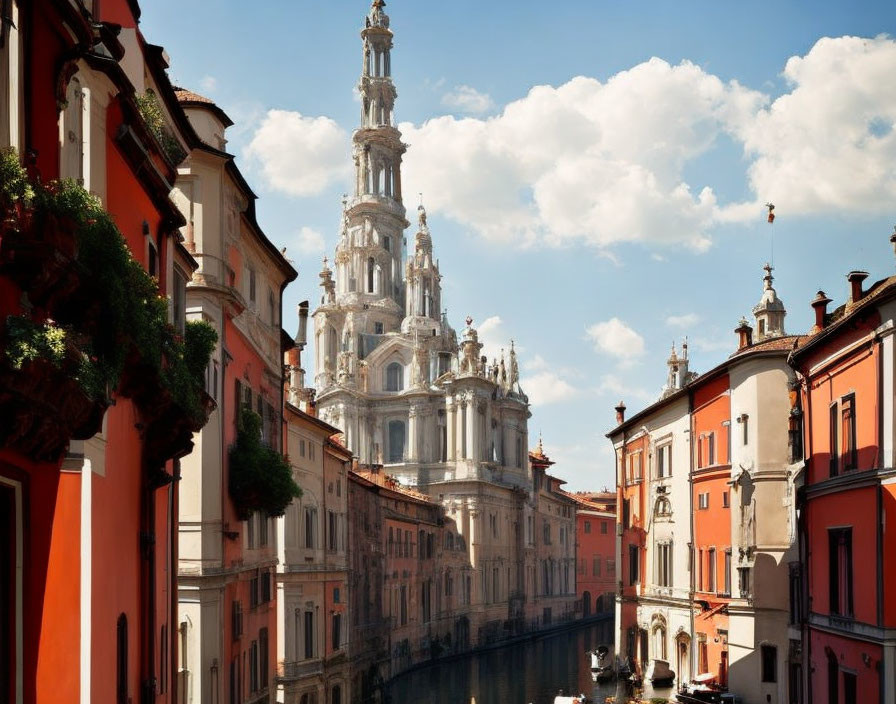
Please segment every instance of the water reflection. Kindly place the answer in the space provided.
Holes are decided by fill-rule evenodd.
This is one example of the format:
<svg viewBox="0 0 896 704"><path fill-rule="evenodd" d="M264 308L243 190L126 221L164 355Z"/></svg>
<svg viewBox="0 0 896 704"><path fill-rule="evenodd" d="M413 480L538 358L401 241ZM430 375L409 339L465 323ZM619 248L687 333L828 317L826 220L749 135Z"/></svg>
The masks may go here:
<svg viewBox="0 0 896 704"><path fill-rule="evenodd" d="M590 700L603 704L605 697L615 694L615 683L596 684L591 681L590 662L586 652L604 644L613 645L613 620L607 620L590 624L577 629L512 645L449 662L441 663L403 675L394 680L389 689L392 704L423 702L434 704L550 704L561 688L567 694L585 693ZM655 696L666 695L671 690L661 690Z"/></svg>

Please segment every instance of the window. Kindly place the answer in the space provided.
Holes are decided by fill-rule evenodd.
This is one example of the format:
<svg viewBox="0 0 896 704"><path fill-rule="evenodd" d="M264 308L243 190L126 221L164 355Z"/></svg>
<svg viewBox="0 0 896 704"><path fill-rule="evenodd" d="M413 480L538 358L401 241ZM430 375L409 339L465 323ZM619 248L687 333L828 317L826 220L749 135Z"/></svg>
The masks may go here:
<svg viewBox="0 0 896 704"><path fill-rule="evenodd" d="M304 659L310 659L314 657L314 615L312 611L304 611Z"/></svg>
<svg viewBox="0 0 896 704"><path fill-rule="evenodd" d="M385 234L382 239L382 245L385 250L391 252L391 237Z"/></svg>
<svg viewBox="0 0 896 704"><path fill-rule="evenodd" d="M273 291L270 288L268 291L269 294L268 299L268 319L269 323L273 326L277 326L277 321L275 299Z"/></svg>
<svg viewBox="0 0 896 704"><path fill-rule="evenodd" d="M738 419L742 426L742 443L745 447L748 443L749 433L749 418L747 414L741 414Z"/></svg>
<svg viewBox="0 0 896 704"><path fill-rule="evenodd" d="M374 322L374 334L379 335L385 334L384 333L384 324L381 322Z"/></svg>
<svg viewBox="0 0 896 704"><path fill-rule="evenodd" d="M407 587L402 585L400 588L400 625L405 626L408 620Z"/></svg>
<svg viewBox="0 0 896 704"><path fill-rule="evenodd" d="M386 391L396 392L403 390L403 366L398 362L393 362L386 367Z"/></svg>
<svg viewBox="0 0 896 704"><path fill-rule="evenodd" d="M251 694L259 690L258 681L258 641L252 639L249 650L249 690Z"/></svg>
<svg viewBox="0 0 896 704"><path fill-rule="evenodd" d="M722 504L723 508L728 508L730 505L730 495L728 490L722 492Z"/></svg>
<svg viewBox="0 0 896 704"><path fill-rule="evenodd" d="M640 580L639 573L639 548L634 545L629 545L629 585L637 584Z"/></svg>
<svg viewBox="0 0 896 704"><path fill-rule="evenodd" d="M629 455L629 483L636 483L642 479L641 471L641 453L637 452Z"/></svg>
<svg viewBox="0 0 896 704"><path fill-rule="evenodd" d="M259 645L259 664L258 668L259 688L262 689L266 688L268 684L268 666L269 643L268 628L260 628L258 641Z"/></svg>
<svg viewBox="0 0 896 704"><path fill-rule="evenodd" d="M764 683L773 683L777 682L777 649L774 645L761 644L761 681Z"/></svg>
<svg viewBox="0 0 896 704"><path fill-rule="evenodd" d="M117 704L128 704L129 699L128 692L128 630L127 617L123 612L119 617L117 622L116 637L116 660L117 664L116 679L117 685L116 689L117 697Z"/></svg>
<svg viewBox="0 0 896 704"><path fill-rule="evenodd" d="M316 509L306 507L304 512L305 544L305 548L312 549L315 547L314 532L314 525L316 517Z"/></svg>
<svg viewBox="0 0 896 704"><path fill-rule="evenodd" d="M830 434L829 453L829 472L831 478L835 476L839 473L839 469L838 414L837 403L835 401L829 408L830 417L829 430Z"/></svg>
<svg viewBox="0 0 896 704"><path fill-rule="evenodd" d="M398 463L403 461L404 457L405 429L405 425L403 421L397 420L393 420L388 422L388 434L389 444L388 461L391 463Z"/></svg>
<svg viewBox="0 0 896 704"><path fill-rule="evenodd" d="M607 534L608 528L608 522L606 521L601 521L601 534Z"/></svg>
<svg viewBox="0 0 896 704"><path fill-rule="evenodd" d="M546 520L543 525L543 542L546 546L551 544L551 526Z"/></svg>
<svg viewBox="0 0 896 704"><path fill-rule="evenodd" d="M672 547L671 543L661 543L657 545L656 578L656 585L664 587L672 587Z"/></svg>
<svg viewBox="0 0 896 704"><path fill-rule="evenodd" d="M248 270L248 277L249 299L250 303L254 306L256 302L256 273L254 269L250 267Z"/></svg>
<svg viewBox="0 0 896 704"><path fill-rule="evenodd" d="M185 332L186 312L186 296L187 276L178 268L174 266L174 273L172 291L172 301L173 323L174 327L182 336Z"/></svg>
<svg viewBox="0 0 896 704"><path fill-rule="evenodd" d="M339 612L332 615L332 648L336 650L340 649L342 645L341 641L342 621L342 616Z"/></svg>
<svg viewBox="0 0 896 704"><path fill-rule="evenodd" d="M234 639L238 638L242 635L243 629L242 608L241 603L238 599L232 602L232 622L231 626L232 632L232 636Z"/></svg>
<svg viewBox="0 0 896 704"><path fill-rule="evenodd" d="M334 604L339 604L340 602L341 595L340 588L336 587L333 590L333 600Z"/></svg>
<svg viewBox="0 0 896 704"><path fill-rule="evenodd" d="M843 671L843 682L844 704L857 704L857 675L854 673Z"/></svg>
<svg viewBox="0 0 896 704"><path fill-rule="evenodd" d="M732 565L732 554L730 549L726 549L724 553L724 582L723 593L726 595L730 595L731 591L731 585L732 575L731 571Z"/></svg>
<svg viewBox="0 0 896 704"><path fill-rule="evenodd" d="M338 539L337 538L337 514L332 511L328 511L328 550L333 551L337 550Z"/></svg>
<svg viewBox="0 0 896 704"><path fill-rule="evenodd" d="M743 598L749 598L751 595L751 571L749 567L737 567L738 575L740 596Z"/></svg>
<svg viewBox="0 0 896 704"><path fill-rule="evenodd" d="M844 471L853 470L857 468L857 457L855 411L855 397L853 393L841 399L841 457L842 467Z"/></svg>
<svg viewBox="0 0 896 704"><path fill-rule="evenodd" d="M708 465L711 466L715 464L715 433L709 433L707 437L708 447Z"/></svg>
<svg viewBox="0 0 896 704"><path fill-rule="evenodd" d="M708 553L708 584L707 591L712 592L716 591L716 552L715 548L709 548Z"/></svg>
<svg viewBox="0 0 896 704"><path fill-rule="evenodd" d="M852 528L829 529L829 571L830 612L837 615L851 617L853 612Z"/></svg>
<svg viewBox="0 0 896 704"><path fill-rule="evenodd" d="M602 558L599 554L593 557L592 564L592 575L597 577L601 576L601 568Z"/></svg>
<svg viewBox="0 0 896 704"><path fill-rule="evenodd" d="M698 493L698 509L708 509L709 505L709 491L704 493Z"/></svg>
<svg viewBox="0 0 896 704"><path fill-rule="evenodd" d="M790 607L789 614L790 618L789 623L795 625L800 623L802 618L802 592L801 571L799 562L791 562L789 565L789 601Z"/></svg>
<svg viewBox="0 0 896 704"><path fill-rule="evenodd" d="M334 685L331 691L331 697L330 704L342 704L341 690L341 686L337 684L338 685Z"/></svg>
<svg viewBox="0 0 896 704"><path fill-rule="evenodd" d="M586 534L590 534L591 532L591 522L586 520L585 522L584 520L584 533Z"/></svg>
<svg viewBox="0 0 896 704"><path fill-rule="evenodd" d="M261 547L267 546L268 542L268 528L269 526L267 514L262 511L257 513L259 523L258 538L258 545Z"/></svg>
<svg viewBox="0 0 896 704"><path fill-rule="evenodd" d="M657 448L656 467L656 474L657 478L663 478L671 476L671 444L667 444Z"/></svg>
<svg viewBox="0 0 896 704"><path fill-rule="evenodd" d="M667 517L671 515L671 503L666 497L661 497L657 499L655 510L655 515L658 517Z"/></svg>
<svg viewBox="0 0 896 704"><path fill-rule="evenodd" d="M606 571L608 576L615 575L615 559L607 559L606 564Z"/></svg>

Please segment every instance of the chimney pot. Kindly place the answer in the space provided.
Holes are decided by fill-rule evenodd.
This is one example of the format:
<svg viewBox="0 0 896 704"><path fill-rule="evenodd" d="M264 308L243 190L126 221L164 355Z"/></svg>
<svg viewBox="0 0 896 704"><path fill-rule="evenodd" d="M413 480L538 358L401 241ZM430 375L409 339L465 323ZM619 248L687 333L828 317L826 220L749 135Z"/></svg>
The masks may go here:
<svg viewBox="0 0 896 704"><path fill-rule="evenodd" d="M625 421L625 415L626 407L623 401L620 401L618 405L615 407L616 415L616 421L619 426Z"/></svg>
<svg viewBox="0 0 896 704"><path fill-rule="evenodd" d="M860 301L864 294L862 286L863 281L869 276L868 272L855 270L848 273L847 278L851 285L850 298L849 304L854 304Z"/></svg>
<svg viewBox="0 0 896 704"><path fill-rule="evenodd" d="M745 318L741 318L738 327L734 330L739 336L739 342L738 351L743 349L752 345L752 338L753 328L750 326Z"/></svg>
<svg viewBox="0 0 896 704"><path fill-rule="evenodd" d="M815 313L815 324L812 330L813 334L821 331L825 326L825 320L827 313L827 306L831 301L823 291L819 290L811 303Z"/></svg>

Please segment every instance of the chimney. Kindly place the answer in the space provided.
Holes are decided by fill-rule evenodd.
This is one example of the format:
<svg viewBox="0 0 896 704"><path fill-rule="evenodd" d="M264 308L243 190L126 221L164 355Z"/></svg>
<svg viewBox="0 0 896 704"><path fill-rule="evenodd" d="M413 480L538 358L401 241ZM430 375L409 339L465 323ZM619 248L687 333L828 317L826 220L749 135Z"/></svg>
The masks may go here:
<svg viewBox="0 0 896 704"><path fill-rule="evenodd" d="M855 270L848 273L847 278L851 286L850 297L848 304L850 306L859 302L863 296L862 283L869 276L868 272Z"/></svg>
<svg viewBox="0 0 896 704"><path fill-rule="evenodd" d="M818 290L816 297L812 300L811 305L815 312L815 324L812 330L813 335L825 328L825 318L827 314L827 306L831 301L822 290Z"/></svg>
<svg viewBox="0 0 896 704"><path fill-rule="evenodd" d="M753 328L748 323L745 318L742 317L737 328L734 330L739 336L738 352L743 349L752 345L752 338Z"/></svg>
<svg viewBox="0 0 896 704"><path fill-rule="evenodd" d="M303 349L307 342L307 322L309 310L309 303L306 299L298 305L299 327L295 342L300 349Z"/></svg>
<svg viewBox="0 0 896 704"><path fill-rule="evenodd" d="M625 420L625 413L626 407L623 401L620 401L618 405L615 407L616 415L616 419L617 425L621 425Z"/></svg>

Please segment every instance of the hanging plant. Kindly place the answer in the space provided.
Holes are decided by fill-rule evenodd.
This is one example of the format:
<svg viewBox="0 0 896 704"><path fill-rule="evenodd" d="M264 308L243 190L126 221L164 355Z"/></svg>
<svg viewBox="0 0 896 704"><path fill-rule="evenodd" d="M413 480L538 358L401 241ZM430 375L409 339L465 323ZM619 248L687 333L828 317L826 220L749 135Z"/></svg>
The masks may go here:
<svg viewBox="0 0 896 704"><path fill-rule="evenodd" d="M253 511L262 511L271 516L282 516L291 502L303 494L293 478L291 466L287 458L274 449L262 443L261 436L262 418L247 407L241 410L236 441L229 450L229 491L240 519L247 520Z"/></svg>

